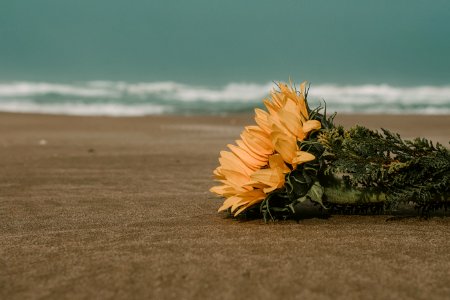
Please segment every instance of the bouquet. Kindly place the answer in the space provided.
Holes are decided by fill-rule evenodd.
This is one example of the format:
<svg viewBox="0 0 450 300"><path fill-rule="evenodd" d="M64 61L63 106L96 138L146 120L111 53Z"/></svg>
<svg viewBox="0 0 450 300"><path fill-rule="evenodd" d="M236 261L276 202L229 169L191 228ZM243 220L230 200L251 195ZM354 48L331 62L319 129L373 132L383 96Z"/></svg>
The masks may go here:
<svg viewBox="0 0 450 300"><path fill-rule="evenodd" d="M214 171L214 178L220 184L211 188L212 192L225 199L219 211L226 211L233 216L251 215L267 219L288 218L294 215L303 202L310 201L330 213L346 213L365 212L380 213L404 205L413 205L423 216L436 209L446 209L450 204L450 154L448 149L438 143L436 145L422 137L409 141L403 140L399 135L384 129L379 132L360 126L348 129L333 124L336 113L328 117L326 110L326 105L311 109L307 100L309 87L304 81L298 90L290 84L278 83L268 99L263 100L266 110L255 108L255 125L246 126L236 143L228 145L229 151L221 151L219 159L220 164Z"/></svg>

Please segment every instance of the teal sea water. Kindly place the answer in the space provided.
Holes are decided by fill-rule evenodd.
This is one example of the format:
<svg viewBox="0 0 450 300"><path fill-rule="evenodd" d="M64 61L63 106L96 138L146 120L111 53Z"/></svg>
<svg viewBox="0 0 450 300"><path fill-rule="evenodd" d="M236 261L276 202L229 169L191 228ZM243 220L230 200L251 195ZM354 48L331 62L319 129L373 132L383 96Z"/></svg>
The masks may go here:
<svg viewBox="0 0 450 300"><path fill-rule="evenodd" d="M29 1L23 0L0 0L0 111L93 115L137 115L175 113L223 113L249 111L268 95L274 81L311 81L311 103L316 106L324 99L330 110L341 112L386 113L450 114L450 0L423 1L419 0L368 1L281 0L277 1L259 0L237 1L199 0L185 1L53 0Z"/></svg>

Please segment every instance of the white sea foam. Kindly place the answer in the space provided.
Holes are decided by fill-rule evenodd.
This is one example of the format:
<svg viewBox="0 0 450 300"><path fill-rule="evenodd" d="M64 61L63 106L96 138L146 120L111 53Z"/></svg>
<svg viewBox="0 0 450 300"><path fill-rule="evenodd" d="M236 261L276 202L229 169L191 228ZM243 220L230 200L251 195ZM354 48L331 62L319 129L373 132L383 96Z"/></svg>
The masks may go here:
<svg viewBox="0 0 450 300"><path fill-rule="evenodd" d="M151 95L158 96L162 98L183 101L206 101L210 102L229 101L249 101L265 97L273 86L273 83L263 84L231 83L221 88L210 88L202 86L197 86L184 84L173 82L163 82L141 83L132 84L121 82L116 83L96 81L89 84L90 87L105 88L116 92L116 95L122 94L141 96L147 96Z"/></svg>
<svg viewBox="0 0 450 300"><path fill-rule="evenodd" d="M5 112L28 113L68 115L91 116L137 116L154 115L167 114L172 112L172 108L149 104L128 106L130 105L105 103L103 104L88 104L74 103L52 104L38 104L25 101L16 101L18 102L0 103L0 111Z"/></svg>
<svg viewBox="0 0 450 300"><path fill-rule="evenodd" d="M84 97L114 97L115 93L111 90L92 87L88 84L79 86L75 85L46 83L23 82L15 82L11 83L0 83L0 98L9 97L18 97L33 96L49 94L53 94Z"/></svg>
<svg viewBox="0 0 450 300"><path fill-rule="evenodd" d="M395 87L385 84L380 85L343 86L331 85L320 85L312 87L310 95L313 97L326 99L327 102L350 103L357 103L361 104L366 103L380 102L387 103L392 102L410 104L414 103L418 104L423 103L435 103L433 104L445 103L450 104L450 86L441 86L443 87L433 86L403 87Z"/></svg>
<svg viewBox="0 0 450 300"><path fill-rule="evenodd" d="M224 101L248 101L258 99L267 95L269 90L274 86L271 83L262 85L256 84L234 83L229 84L222 88L211 88L200 86L194 86L173 82L130 83L120 82L94 81L86 83L69 85L65 84L24 82L0 83L0 97L4 98L9 97L14 98L18 97L46 95L51 94L65 96L96 97L120 97L124 95L131 95L144 97L151 96L157 96L166 99L185 101L207 101L211 102Z"/></svg>
<svg viewBox="0 0 450 300"><path fill-rule="evenodd" d="M260 104L262 99L266 97L271 89L276 88L274 83L259 84L251 83L231 83L219 88L170 82L129 83L125 82L93 81L92 82L68 84L37 82L12 82L0 83L0 111L47 113L81 115L103 115L122 116L191 112L212 113L250 110L254 106ZM395 113L450 114L450 85L446 86L395 87L386 84L377 85L342 86L330 84L312 85L309 92L310 104L317 105L321 99L325 100L330 111L365 113Z"/></svg>

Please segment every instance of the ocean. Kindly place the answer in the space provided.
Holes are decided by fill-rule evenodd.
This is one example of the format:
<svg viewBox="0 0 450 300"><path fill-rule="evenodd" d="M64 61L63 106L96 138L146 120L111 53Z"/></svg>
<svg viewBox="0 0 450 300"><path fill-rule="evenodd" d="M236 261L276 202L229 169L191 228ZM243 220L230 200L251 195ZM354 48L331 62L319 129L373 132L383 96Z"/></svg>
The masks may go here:
<svg viewBox="0 0 450 300"><path fill-rule="evenodd" d="M146 0L123 1L119 0L35 1L0 1L0 111L86 115L130 116L160 114L224 114L250 111L256 106L261 106L262 100L274 86L273 81L311 81L310 102L313 107L326 100L329 111L348 113L450 114L450 0L425 1L421 0L349 0L337 1L315 0L256 0L240 1L194 0L190 1Z"/></svg>
<svg viewBox="0 0 450 300"><path fill-rule="evenodd" d="M134 116L166 114L224 114L250 112L256 107L261 107L263 99L267 97L270 91L277 88L275 83L269 82L265 84L249 83L230 83L220 87L213 87L172 82L141 82L137 83L104 81L90 81L77 83L15 82L0 83L0 111L9 112L103 116ZM350 85L320 84L310 86L308 97L311 108L327 105L327 112L350 113L429 114L450 114L450 86L432 86L398 87L385 84L377 85Z"/></svg>

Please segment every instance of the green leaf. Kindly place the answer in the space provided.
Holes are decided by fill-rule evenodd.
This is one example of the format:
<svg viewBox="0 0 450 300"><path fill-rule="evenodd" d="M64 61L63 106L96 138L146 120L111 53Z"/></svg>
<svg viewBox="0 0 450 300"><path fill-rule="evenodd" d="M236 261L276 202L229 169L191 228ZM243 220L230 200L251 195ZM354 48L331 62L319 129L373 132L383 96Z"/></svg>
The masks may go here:
<svg viewBox="0 0 450 300"><path fill-rule="evenodd" d="M307 193L306 196L310 198L311 201L318 203L323 207L325 208L325 206L323 204L322 197L323 199L324 190L322 186L320 185L319 181L316 181L311 187Z"/></svg>
<svg viewBox="0 0 450 300"><path fill-rule="evenodd" d="M296 202L302 203L308 199L308 197L306 196L302 196L304 197L301 197L295 200L298 201Z"/></svg>

